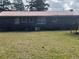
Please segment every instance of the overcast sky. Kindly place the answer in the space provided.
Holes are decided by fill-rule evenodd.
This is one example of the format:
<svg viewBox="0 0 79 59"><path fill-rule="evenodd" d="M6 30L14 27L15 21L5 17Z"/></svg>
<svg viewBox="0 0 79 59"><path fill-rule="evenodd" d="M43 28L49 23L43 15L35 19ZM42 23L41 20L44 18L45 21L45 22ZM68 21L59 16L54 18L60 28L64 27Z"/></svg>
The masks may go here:
<svg viewBox="0 0 79 59"><path fill-rule="evenodd" d="M49 11L61 11L66 10L73 9L77 11L79 11L79 0L47 0L47 4L48 2L50 4ZM24 4L26 4L25 0L23 0ZM13 0L11 0L11 1L12 1Z"/></svg>

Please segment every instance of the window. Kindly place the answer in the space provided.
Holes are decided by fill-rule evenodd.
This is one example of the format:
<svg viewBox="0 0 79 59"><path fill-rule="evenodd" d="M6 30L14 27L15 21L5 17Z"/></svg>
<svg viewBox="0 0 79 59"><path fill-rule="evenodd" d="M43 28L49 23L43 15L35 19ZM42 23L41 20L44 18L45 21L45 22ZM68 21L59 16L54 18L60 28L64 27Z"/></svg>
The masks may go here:
<svg viewBox="0 0 79 59"><path fill-rule="evenodd" d="M21 19L21 23L26 23L27 22L26 19Z"/></svg>
<svg viewBox="0 0 79 59"><path fill-rule="evenodd" d="M21 23L27 23L27 18L21 17L23 18L19 18L21 19Z"/></svg>
<svg viewBox="0 0 79 59"><path fill-rule="evenodd" d="M37 19L37 24L46 24L46 18L40 17Z"/></svg>
<svg viewBox="0 0 79 59"><path fill-rule="evenodd" d="M57 19L53 19L52 22L53 23L57 23Z"/></svg>
<svg viewBox="0 0 79 59"><path fill-rule="evenodd" d="M15 24L20 24L20 19L18 18L15 19Z"/></svg>

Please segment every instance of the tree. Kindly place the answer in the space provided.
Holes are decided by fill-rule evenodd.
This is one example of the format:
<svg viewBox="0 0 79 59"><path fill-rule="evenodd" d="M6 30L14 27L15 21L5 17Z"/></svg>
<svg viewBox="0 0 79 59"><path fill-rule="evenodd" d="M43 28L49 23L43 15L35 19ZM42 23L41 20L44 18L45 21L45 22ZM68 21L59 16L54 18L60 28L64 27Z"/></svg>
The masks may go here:
<svg viewBox="0 0 79 59"><path fill-rule="evenodd" d="M76 32L75 31L76 35L78 33L78 29L79 25L77 20L76 18L75 24L75 28Z"/></svg>
<svg viewBox="0 0 79 59"><path fill-rule="evenodd" d="M16 11L24 11L24 5L22 1L23 0L14 0L13 4L14 4L15 9L16 7Z"/></svg>
<svg viewBox="0 0 79 59"><path fill-rule="evenodd" d="M73 27L72 25L71 29L71 33L72 33ZM71 12L73 12L73 9L68 10Z"/></svg>
<svg viewBox="0 0 79 59"><path fill-rule="evenodd" d="M6 11L9 10L10 10L9 7L11 5L10 1L6 0L8 1L3 1L3 6Z"/></svg>
<svg viewBox="0 0 79 59"><path fill-rule="evenodd" d="M48 10L49 4L45 3L47 1L45 0L32 0L28 3L30 4L25 6L28 7L29 11L44 11Z"/></svg>
<svg viewBox="0 0 79 59"><path fill-rule="evenodd" d="M74 24L75 24L74 28L72 25L71 32L72 34L72 30L75 29L77 31L75 33L77 34L78 33L78 29L79 25L77 19L76 19ZM75 10L71 9L69 10L72 12Z"/></svg>
<svg viewBox="0 0 79 59"><path fill-rule="evenodd" d="M6 0L8 1L5 0L1 2L0 7L0 11L5 11L9 10L9 5L11 4L10 1Z"/></svg>

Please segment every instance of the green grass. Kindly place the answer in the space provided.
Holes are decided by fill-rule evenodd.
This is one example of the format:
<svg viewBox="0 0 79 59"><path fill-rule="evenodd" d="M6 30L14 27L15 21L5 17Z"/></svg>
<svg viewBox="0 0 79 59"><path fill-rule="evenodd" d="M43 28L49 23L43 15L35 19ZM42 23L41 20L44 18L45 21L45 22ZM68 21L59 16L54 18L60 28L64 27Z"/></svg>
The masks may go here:
<svg viewBox="0 0 79 59"><path fill-rule="evenodd" d="M72 34L68 31L43 31L41 32L0 32L0 59L79 59L79 35Z"/></svg>

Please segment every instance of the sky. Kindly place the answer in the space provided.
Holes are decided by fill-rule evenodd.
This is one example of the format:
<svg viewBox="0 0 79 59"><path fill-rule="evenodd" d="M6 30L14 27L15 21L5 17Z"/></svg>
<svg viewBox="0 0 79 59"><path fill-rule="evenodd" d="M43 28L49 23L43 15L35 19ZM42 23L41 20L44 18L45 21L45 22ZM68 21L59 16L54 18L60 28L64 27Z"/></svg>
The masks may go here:
<svg viewBox="0 0 79 59"><path fill-rule="evenodd" d="M76 11L79 11L79 0L47 0L46 3L48 3L50 6L48 10L51 11L61 11L73 9ZM26 4L25 0L23 0L23 3ZM11 1L12 1L13 0L11 0Z"/></svg>
<svg viewBox="0 0 79 59"><path fill-rule="evenodd" d="M79 0L48 0L49 4L50 2L50 6L49 10L52 11L60 11L73 9L76 11L79 11Z"/></svg>

